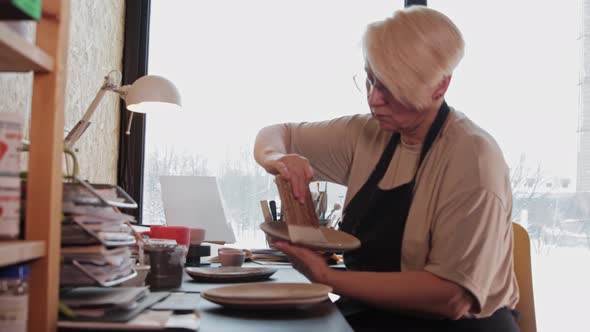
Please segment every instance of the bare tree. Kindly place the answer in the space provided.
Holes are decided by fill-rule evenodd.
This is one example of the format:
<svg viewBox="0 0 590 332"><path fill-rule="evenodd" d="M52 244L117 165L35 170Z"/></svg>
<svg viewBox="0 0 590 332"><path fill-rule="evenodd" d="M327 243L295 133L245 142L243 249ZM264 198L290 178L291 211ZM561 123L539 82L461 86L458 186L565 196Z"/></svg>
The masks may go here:
<svg viewBox="0 0 590 332"><path fill-rule="evenodd" d="M254 160L251 148L242 147L237 158L227 158L224 163L220 166L219 177L220 187L225 201L228 218L233 225L238 234L247 230L257 229L259 224L263 221L259 201L271 199L277 195L277 191L271 176L266 173Z"/></svg>
<svg viewBox="0 0 590 332"><path fill-rule="evenodd" d="M565 219L563 207L560 207L560 201L561 197L555 193L553 186L547 187L550 183L550 179L545 177L539 164L532 168L527 166L526 154L522 154L517 165L510 170L510 180L514 197L513 206L513 220L519 221L523 210L528 211L529 223L527 229L533 242L533 248L537 253L548 254L551 248L559 243L563 235L561 221Z"/></svg>
<svg viewBox="0 0 590 332"><path fill-rule="evenodd" d="M526 154L521 154L519 161L516 166L510 169L510 179L512 191L516 199L513 208L513 219L519 220L522 210L527 209L531 200L546 194L546 192L540 192L539 189L549 180L543 176L540 165L536 165L534 169L527 167L526 158Z"/></svg>

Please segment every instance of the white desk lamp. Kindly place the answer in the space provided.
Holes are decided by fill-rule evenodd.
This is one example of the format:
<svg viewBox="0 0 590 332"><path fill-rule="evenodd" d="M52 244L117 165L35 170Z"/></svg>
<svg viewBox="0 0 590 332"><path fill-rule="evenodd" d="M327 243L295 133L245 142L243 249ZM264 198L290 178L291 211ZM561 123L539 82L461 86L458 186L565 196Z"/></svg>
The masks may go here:
<svg viewBox="0 0 590 332"><path fill-rule="evenodd" d="M134 113L146 113L157 109L166 110L180 110L181 106L181 100L180 95L173 83L163 77L152 75L144 76L138 79L131 85L120 86L121 73L115 70L108 73L103 84L96 95L83 117L67 135L64 142L65 149L71 149L76 142L82 135L91 123L90 119L100 102L106 91L112 91L118 93L121 98L126 102L129 113L129 119L126 134L129 135L132 118Z"/></svg>

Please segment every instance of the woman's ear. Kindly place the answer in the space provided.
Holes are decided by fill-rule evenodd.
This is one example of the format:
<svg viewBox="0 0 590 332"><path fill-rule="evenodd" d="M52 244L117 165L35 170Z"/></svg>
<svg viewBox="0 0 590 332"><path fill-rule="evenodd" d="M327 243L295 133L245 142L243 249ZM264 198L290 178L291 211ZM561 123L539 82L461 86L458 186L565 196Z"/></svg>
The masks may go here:
<svg viewBox="0 0 590 332"><path fill-rule="evenodd" d="M445 76L437 86L432 96L432 100L435 101L443 97L447 90L451 80L452 75L447 75L449 76Z"/></svg>

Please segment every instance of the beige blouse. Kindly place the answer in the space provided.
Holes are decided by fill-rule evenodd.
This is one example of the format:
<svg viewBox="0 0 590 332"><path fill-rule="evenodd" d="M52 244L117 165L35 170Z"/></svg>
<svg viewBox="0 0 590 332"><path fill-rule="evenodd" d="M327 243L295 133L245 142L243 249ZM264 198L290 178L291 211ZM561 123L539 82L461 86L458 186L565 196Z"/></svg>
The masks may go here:
<svg viewBox="0 0 590 332"><path fill-rule="evenodd" d="M518 300L518 288L513 268L513 244L511 220L512 198L508 169L500 149L492 137L461 113L452 109L437 139L433 144L418 173L413 202L408 217L403 239L401 267L403 271L426 270L442 278L455 282L470 291L477 300L478 307L469 315L473 317L487 317L501 307L514 308ZM283 124L288 144L288 153L296 153L308 158L315 172L315 180L329 181L348 186L345 207L368 179L392 134L381 130L377 122L369 114L344 117L322 122ZM402 142L397 149L387 171L379 185L383 189L390 189L411 180L419 157L421 146L411 146Z"/></svg>

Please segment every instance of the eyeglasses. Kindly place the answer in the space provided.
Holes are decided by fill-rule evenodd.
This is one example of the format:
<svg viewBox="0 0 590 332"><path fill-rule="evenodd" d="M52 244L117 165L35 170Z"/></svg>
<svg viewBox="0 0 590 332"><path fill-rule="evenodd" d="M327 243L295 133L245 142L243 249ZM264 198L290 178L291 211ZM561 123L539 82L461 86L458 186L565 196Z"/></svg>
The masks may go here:
<svg viewBox="0 0 590 332"><path fill-rule="evenodd" d="M360 92L364 92L368 96L370 96L375 88L382 93L386 94L390 94L389 90L385 87L383 83L382 83L374 77L369 76L365 73L361 74L357 74L353 75L353 79L356 89ZM364 89L361 87L364 86Z"/></svg>

